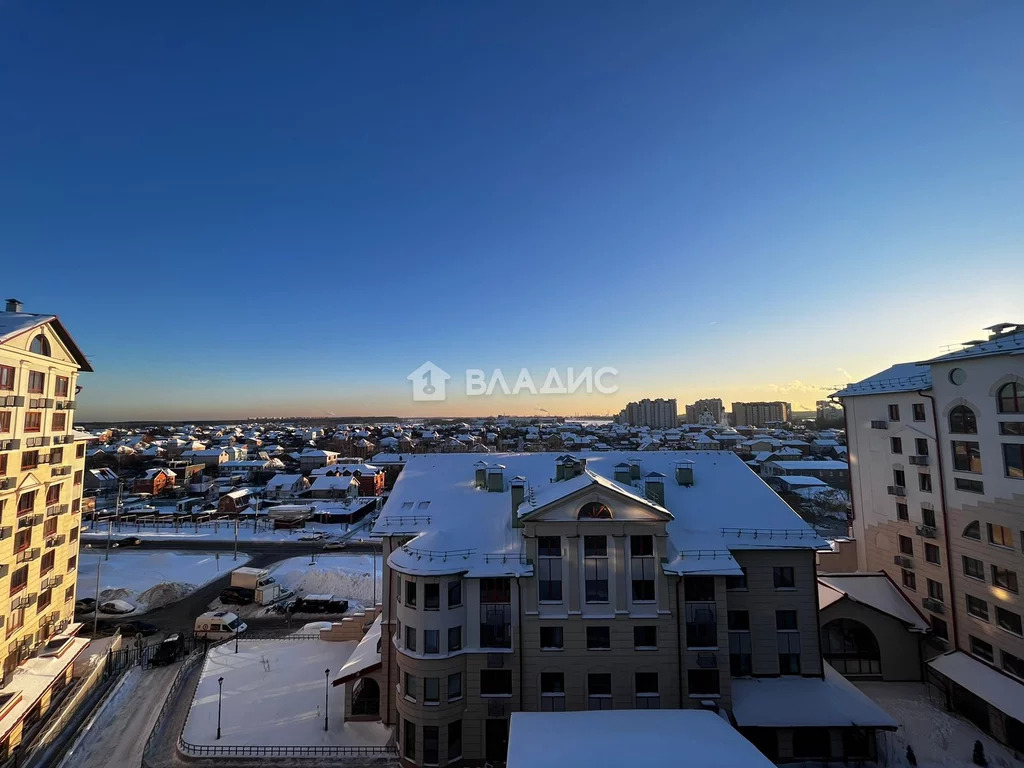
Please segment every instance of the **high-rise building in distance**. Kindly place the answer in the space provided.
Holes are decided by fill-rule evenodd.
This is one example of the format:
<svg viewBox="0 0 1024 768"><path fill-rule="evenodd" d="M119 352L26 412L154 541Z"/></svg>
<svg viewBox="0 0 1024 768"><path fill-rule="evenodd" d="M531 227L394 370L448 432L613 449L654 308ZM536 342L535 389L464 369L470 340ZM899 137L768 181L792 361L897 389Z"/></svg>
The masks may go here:
<svg viewBox="0 0 1024 768"><path fill-rule="evenodd" d="M631 426L643 426L666 429L676 427L678 423L677 401L673 398L669 399L658 398L653 400L645 398L637 402L629 402L619 415L619 422Z"/></svg>

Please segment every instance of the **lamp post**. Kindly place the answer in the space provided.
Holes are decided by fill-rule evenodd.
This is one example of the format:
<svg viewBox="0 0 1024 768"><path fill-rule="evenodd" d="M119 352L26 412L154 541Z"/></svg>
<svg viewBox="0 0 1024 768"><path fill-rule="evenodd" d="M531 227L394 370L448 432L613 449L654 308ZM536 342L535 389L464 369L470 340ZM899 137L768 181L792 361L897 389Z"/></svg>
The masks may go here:
<svg viewBox="0 0 1024 768"><path fill-rule="evenodd" d="M330 670L325 668L325 711L324 730L328 731L328 713L329 691L329 678Z"/></svg>
<svg viewBox="0 0 1024 768"><path fill-rule="evenodd" d="M98 624L100 593L100 570L103 559L97 558L97 572L96 581L95 598L93 606L94 616L93 639L97 638L98 630Z"/></svg>
<svg viewBox="0 0 1024 768"><path fill-rule="evenodd" d="M240 633L236 631L235 634L235 649L234 651L236 655L238 652L238 645L239 635Z"/></svg>
<svg viewBox="0 0 1024 768"><path fill-rule="evenodd" d="M217 730L216 739L221 739L221 715L222 693L222 688L224 680L223 676L218 678L219 691L218 702L218 709Z"/></svg>

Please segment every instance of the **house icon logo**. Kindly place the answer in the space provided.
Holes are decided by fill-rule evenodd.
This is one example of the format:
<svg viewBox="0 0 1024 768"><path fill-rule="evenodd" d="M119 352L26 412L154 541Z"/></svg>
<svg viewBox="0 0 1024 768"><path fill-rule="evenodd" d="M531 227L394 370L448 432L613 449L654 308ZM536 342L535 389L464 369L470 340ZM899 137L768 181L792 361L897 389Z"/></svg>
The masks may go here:
<svg viewBox="0 0 1024 768"><path fill-rule="evenodd" d="M444 401L446 397L446 381L452 377L441 368L430 361L426 361L406 377L412 384L413 401Z"/></svg>

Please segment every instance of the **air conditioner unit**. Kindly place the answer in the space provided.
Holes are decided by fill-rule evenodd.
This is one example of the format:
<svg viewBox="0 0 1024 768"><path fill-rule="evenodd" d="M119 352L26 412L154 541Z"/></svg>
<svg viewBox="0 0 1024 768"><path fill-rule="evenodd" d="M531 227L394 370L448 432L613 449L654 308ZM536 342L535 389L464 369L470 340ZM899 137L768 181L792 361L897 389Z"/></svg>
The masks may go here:
<svg viewBox="0 0 1024 768"><path fill-rule="evenodd" d="M934 527L921 525L916 527L916 534L926 538L937 538L937 529Z"/></svg>
<svg viewBox="0 0 1024 768"><path fill-rule="evenodd" d="M943 614L945 611L945 605L940 601L930 597L926 597L922 599L922 604L924 608L934 613Z"/></svg>
<svg viewBox="0 0 1024 768"><path fill-rule="evenodd" d="M897 486L893 485L887 487L888 494L899 497L906 497L906 490L904 486Z"/></svg>
<svg viewBox="0 0 1024 768"><path fill-rule="evenodd" d="M926 455L914 455L909 457L910 464L920 466L928 466L930 457Z"/></svg>
<svg viewBox="0 0 1024 768"><path fill-rule="evenodd" d="M53 408L55 403L54 399L47 398L43 400L43 408Z"/></svg>
<svg viewBox="0 0 1024 768"><path fill-rule="evenodd" d="M914 569L914 562L913 557L902 555L896 555L894 558L894 564L907 569Z"/></svg>

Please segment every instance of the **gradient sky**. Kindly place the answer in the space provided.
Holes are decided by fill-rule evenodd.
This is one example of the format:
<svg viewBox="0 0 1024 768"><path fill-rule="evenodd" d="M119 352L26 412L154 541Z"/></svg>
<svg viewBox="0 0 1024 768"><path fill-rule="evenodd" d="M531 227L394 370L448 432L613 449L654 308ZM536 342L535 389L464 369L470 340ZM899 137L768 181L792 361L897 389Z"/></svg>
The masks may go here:
<svg viewBox="0 0 1024 768"><path fill-rule="evenodd" d="M998 321L1024 322L1024 5L1019 2L443 2L88 2L4 1L0 5L0 283L30 311L59 313L97 370L82 381L80 419L241 417L245 415L607 413L640 396L782 399L810 408L829 388L901 361L931 357ZM413 403L406 374L428 358L461 378L466 367L517 370L614 365L620 393L585 397L463 398L457 390L446 403Z"/></svg>

